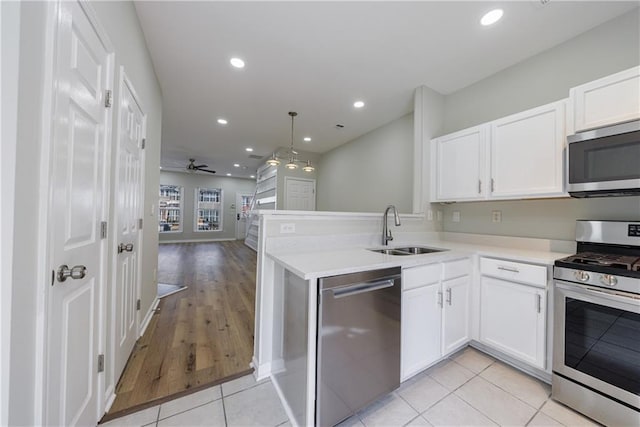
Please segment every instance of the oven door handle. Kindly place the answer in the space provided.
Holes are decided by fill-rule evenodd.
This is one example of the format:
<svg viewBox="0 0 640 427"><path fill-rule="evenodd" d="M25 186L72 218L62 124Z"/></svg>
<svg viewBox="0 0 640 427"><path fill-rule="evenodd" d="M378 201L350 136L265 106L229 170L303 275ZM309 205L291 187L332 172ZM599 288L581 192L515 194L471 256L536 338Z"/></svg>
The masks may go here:
<svg viewBox="0 0 640 427"><path fill-rule="evenodd" d="M567 282L555 280L556 287L595 297L601 297L604 295L616 301L629 303L629 299L632 299L640 303L640 295L631 293L600 288L591 287L582 285L575 285Z"/></svg>

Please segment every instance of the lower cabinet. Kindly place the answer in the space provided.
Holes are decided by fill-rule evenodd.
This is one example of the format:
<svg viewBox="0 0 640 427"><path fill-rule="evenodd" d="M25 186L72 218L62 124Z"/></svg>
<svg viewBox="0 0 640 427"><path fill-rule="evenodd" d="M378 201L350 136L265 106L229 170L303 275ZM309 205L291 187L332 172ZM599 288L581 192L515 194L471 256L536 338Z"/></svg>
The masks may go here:
<svg viewBox="0 0 640 427"><path fill-rule="evenodd" d="M471 260L465 259L403 269L402 283L403 289L402 297L401 376L402 382L463 345L469 340L469 313Z"/></svg>
<svg viewBox="0 0 640 427"><path fill-rule="evenodd" d="M430 365L441 357L441 311L439 303L440 297L440 281L432 284L404 291L402 295L402 334L401 341L402 345L401 356L402 360L401 371L402 381Z"/></svg>
<svg viewBox="0 0 640 427"><path fill-rule="evenodd" d="M545 331L546 323L546 289L491 277L481 276L480 303L480 341L511 356L541 369L545 369L546 337Z"/></svg>
<svg viewBox="0 0 640 427"><path fill-rule="evenodd" d="M469 326L470 276L466 275L465 276L449 280L443 281L442 286L444 296L442 322L442 354L446 355L460 347L470 339Z"/></svg>

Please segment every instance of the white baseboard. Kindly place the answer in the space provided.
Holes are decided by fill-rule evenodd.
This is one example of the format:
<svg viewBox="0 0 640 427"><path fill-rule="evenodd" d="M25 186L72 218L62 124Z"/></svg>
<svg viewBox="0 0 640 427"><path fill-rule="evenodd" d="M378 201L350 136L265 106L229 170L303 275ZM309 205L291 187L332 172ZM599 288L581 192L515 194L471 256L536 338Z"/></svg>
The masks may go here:
<svg viewBox="0 0 640 427"><path fill-rule="evenodd" d="M154 313L158 306L159 302L159 298L156 296L153 302L141 323L140 332L139 330L138 338L142 336L145 332L149 324Z"/></svg>
<svg viewBox="0 0 640 427"><path fill-rule="evenodd" d="M293 411L285 397L283 393L279 384L274 376L271 376L271 382L274 386L279 397L282 405L287 415L292 426L298 426L297 421L294 415Z"/></svg>
<svg viewBox="0 0 640 427"><path fill-rule="evenodd" d="M159 244L166 244L187 243L204 243L213 242L230 241L234 241L239 239L233 238L220 238L218 239L192 239L170 240L163 240L159 241Z"/></svg>
<svg viewBox="0 0 640 427"><path fill-rule="evenodd" d="M108 413L116 398L116 394L115 394L114 390L112 390L106 402L104 414Z"/></svg>
<svg viewBox="0 0 640 427"><path fill-rule="evenodd" d="M271 363L267 363L260 365L254 355L250 364L254 369L253 375L257 382L267 378L270 378L271 374Z"/></svg>

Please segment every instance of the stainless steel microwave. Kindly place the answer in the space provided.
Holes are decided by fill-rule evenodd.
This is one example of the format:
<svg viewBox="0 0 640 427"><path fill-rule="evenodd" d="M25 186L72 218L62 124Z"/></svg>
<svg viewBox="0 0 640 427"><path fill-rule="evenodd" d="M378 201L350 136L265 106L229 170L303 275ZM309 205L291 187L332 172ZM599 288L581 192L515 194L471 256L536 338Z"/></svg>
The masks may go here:
<svg viewBox="0 0 640 427"><path fill-rule="evenodd" d="M627 196L640 195L640 120L601 128L575 134L568 137L568 153L567 157L568 167L567 185L569 194L574 197Z"/></svg>

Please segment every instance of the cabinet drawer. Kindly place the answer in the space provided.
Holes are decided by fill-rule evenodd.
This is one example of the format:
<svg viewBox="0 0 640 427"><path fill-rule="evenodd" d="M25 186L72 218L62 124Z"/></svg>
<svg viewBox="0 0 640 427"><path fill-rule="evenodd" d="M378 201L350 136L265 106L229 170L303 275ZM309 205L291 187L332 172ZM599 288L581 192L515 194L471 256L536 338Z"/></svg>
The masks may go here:
<svg viewBox="0 0 640 427"><path fill-rule="evenodd" d="M471 274L471 263L470 259L466 258L465 259L457 260L443 263L443 268L444 270L443 275L443 279L446 280L455 278Z"/></svg>
<svg viewBox="0 0 640 427"><path fill-rule="evenodd" d="M481 274L492 276L508 280L521 282L541 287L546 287L547 277L547 268L543 266L529 264L523 263L482 257L480 265Z"/></svg>
<svg viewBox="0 0 640 427"><path fill-rule="evenodd" d="M404 269L402 271L402 289L406 290L426 285L437 283L440 279L441 266L440 262L435 264L432 264Z"/></svg>

